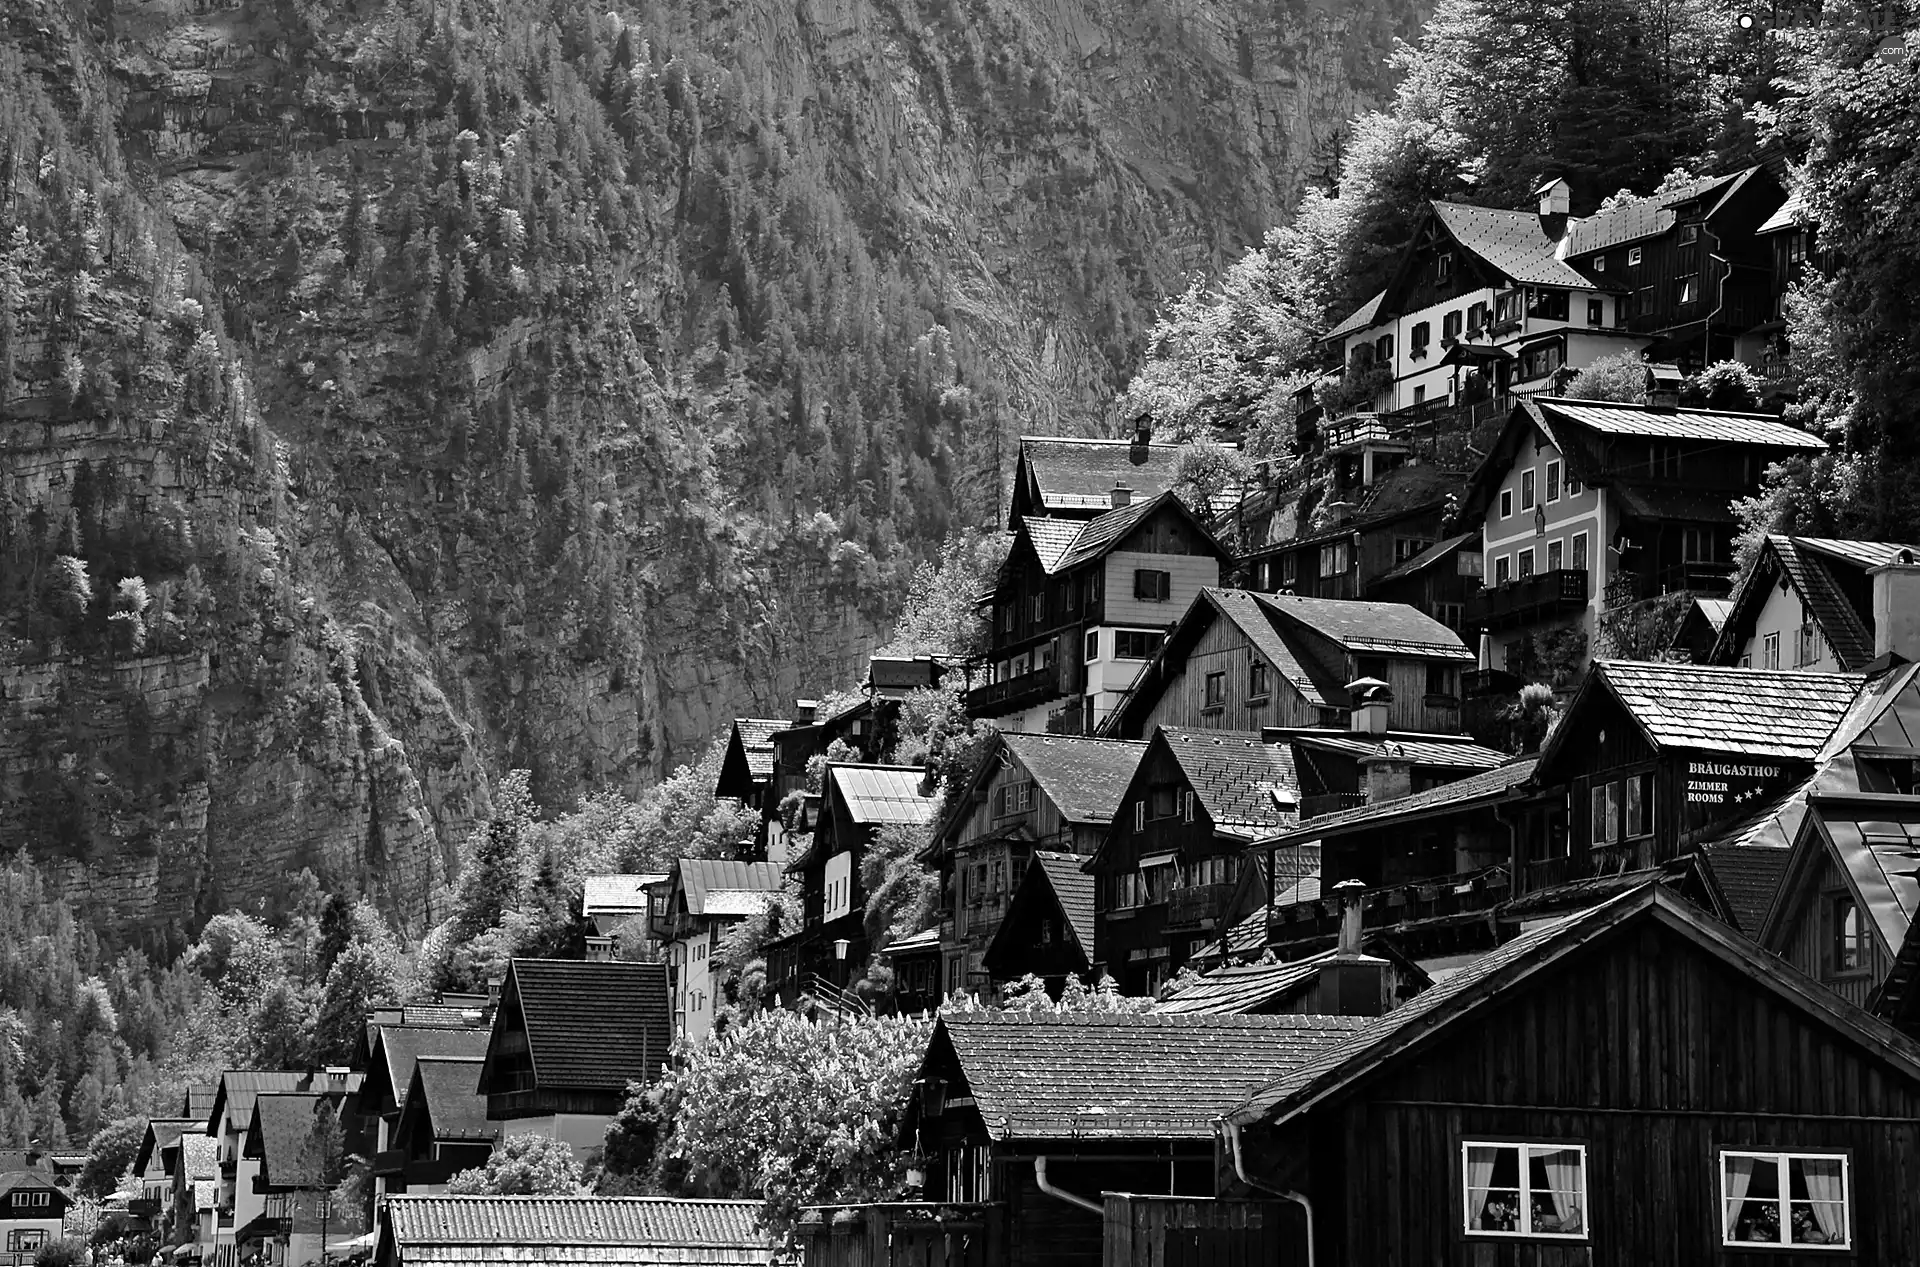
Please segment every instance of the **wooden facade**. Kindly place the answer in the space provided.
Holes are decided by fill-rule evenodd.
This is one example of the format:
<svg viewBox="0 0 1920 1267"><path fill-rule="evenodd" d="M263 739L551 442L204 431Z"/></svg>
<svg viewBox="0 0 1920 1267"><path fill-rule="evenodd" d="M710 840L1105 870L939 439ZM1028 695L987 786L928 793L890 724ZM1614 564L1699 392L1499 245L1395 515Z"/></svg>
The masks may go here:
<svg viewBox="0 0 1920 1267"><path fill-rule="evenodd" d="M1787 904L1779 928L1768 936L1768 946L1794 966L1856 1006L1868 1007L1876 988L1892 970L1899 946L1888 946L1831 856L1823 849L1810 874L1800 878L1783 897Z"/></svg>
<svg viewBox="0 0 1920 1267"><path fill-rule="evenodd" d="M1247 632L1233 620L1216 617L1209 622L1147 713L1140 733L1149 734L1158 726L1179 726L1236 731L1257 731L1264 727L1309 727L1344 718L1305 697L1296 684L1282 676L1277 667L1255 647Z"/></svg>
<svg viewBox="0 0 1920 1267"><path fill-rule="evenodd" d="M1435 1009L1419 1040L1383 1039L1389 1050L1279 1104L1261 1124L1241 1127L1248 1173L1263 1186L1297 1189L1315 1202L1318 1262L1367 1267L1464 1263L1527 1267L1658 1267L1908 1261L1920 1230L1920 1048L1668 899L1629 895L1626 918L1607 909L1529 947L1535 967L1511 958ZM1721 1155L1727 1150L1821 1155L1823 1166L1844 1157L1844 1250L1832 1244L1753 1245L1744 1239L1763 1234L1774 1200L1729 1199ZM1469 1141L1571 1148L1584 1155L1580 1188L1567 1187L1576 1231L1556 1236L1485 1232L1487 1188L1469 1195L1463 1153Z"/></svg>
<svg viewBox="0 0 1920 1267"><path fill-rule="evenodd" d="M1304 1252L1305 1216L1301 1206L1280 1200L1198 1200L1178 1197L1111 1192L1104 1194L1104 1267L1302 1267L1309 1262Z"/></svg>

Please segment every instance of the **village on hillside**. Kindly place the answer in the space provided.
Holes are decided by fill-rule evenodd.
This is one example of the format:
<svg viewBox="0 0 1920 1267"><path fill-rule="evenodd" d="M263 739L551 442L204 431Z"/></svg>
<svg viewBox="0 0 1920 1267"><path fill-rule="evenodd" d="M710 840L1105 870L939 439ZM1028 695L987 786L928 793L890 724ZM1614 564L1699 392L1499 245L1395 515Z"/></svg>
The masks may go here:
<svg viewBox="0 0 1920 1267"><path fill-rule="evenodd" d="M663 873L590 876L576 958L513 958L485 990L382 1002L357 1019L353 1059L335 1067L226 1070L147 1123L108 1216L153 1235L156 1262L301 1267L326 1261L981 1267L1245 1264L1626 1263L1913 1261L1920 1208L1920 544L1766 535L1737 567L1735 501L1758 494L1767 467L1826 447L1773 409L1682 404L1680 382L1729 359L1774 382L1783 294L1817 253L1818 227L1762 167L1572 217L1564 181L1541 186L1537 212L1432 203L1389 286L1323 336L1324 368L1352 409L1302 409L1296 445L1322 477L1289 485L1265 467L1196 496L1181 445L1154 436L1022 438L978 650L873 655L862 688L733 722L711 792L755 823L728 857L685 856ZM769 1215L764 1202L543 1186L553 1156L611 1175L623 1150L658 1151L636 1109L672 1063L734 1041L745 1005L827 1032L911 1021L911 1048L876 1129L899 1177ZM0 1264L24 1265L60 1236L83 1158L34 1150L0 1159ZM971 747L900 746L923 699L956 691ZM1636 399L1580 397L1579 371L1626 350L1645 361ZM923 894L916 928L872 918L880 887ZM366 1160L347 1209L344 1158Z"/></svg>

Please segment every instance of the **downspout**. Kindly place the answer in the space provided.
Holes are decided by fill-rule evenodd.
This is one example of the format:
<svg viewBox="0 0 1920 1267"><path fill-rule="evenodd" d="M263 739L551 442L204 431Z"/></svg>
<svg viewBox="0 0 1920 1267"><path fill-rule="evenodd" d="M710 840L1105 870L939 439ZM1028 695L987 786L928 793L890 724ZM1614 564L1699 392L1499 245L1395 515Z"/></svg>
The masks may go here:
<svg viewBox="0 0 1920 1267"><path fill-rule="evenodd" d="M1047 1175L1048 1155L1037 1155L1034 1160L1034 1169L1036 1184L1042 1192L1073 1205L1091 1212L1104 1218L1105 1210L1102 1204L1055 1187L1049 1182Z"/></svg>
<svg viewBox="0 0 1920 1267"><path fill-rule="evenodd" d="M1303 1209L1306 1223L1306 1267L1316 1267L1316 1246L1314 1213L1311 1200L1300 1192L1275 1188L1255 1181L1247 1173L1242 1155L1239 1125L1222 1116L1218 1121L1227 1138L1234 1172L1241 1182L1250 1188L1267 1192L1297 1204Z"/></svg>

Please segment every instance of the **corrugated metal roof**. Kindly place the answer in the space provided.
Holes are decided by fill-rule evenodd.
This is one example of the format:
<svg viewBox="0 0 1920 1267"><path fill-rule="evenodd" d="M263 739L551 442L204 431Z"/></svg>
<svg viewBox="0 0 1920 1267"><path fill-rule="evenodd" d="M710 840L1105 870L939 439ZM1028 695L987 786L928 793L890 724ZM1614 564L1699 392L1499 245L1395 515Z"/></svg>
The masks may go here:
<svg viewBox="0 0 1920 1267"><path fill-rule="evenodd" d="M402 1262L415 1262L421 1250L457 1248L468 1251L512 1249L515 1262L584 1261L649 1264L686 1261L770 1263L774 1247L768 1235L756 1226L759 1202L603 1197L468 1197L396 1195L386 1201L382 1240L390 1237ZM681 1251L692 1249L733 1250L736 1256L692 1260L640 1255L607 1259L549 1258L551 1251L569 1248Z"/></svg>
<svg viewBox="0 0 1920 1267"><path fill-rule="evenodd" d="M1593 670L1659 746L1813 761L1855 701L1864 679L1860 674L1836 674L1597 659Z"/></svg>
<svg viewBox="0 0 1920 1267"><path fill-rule="evenodd" d="M1771 415L1687 409L1663 411L1640 405L1533 396L1528 399L1552 420L1564 419L1605 435L1704 440L1804 450L1824 450L1827 446L1821 438Z"/></svg>
<svg viewBox="0 0 1920 1267"><path fill-rule="evenodd" d="M744 896L749 894L770 895L779 890L783 876L781 864L766 862L742 862L733 860L682 858L676 862L688 912L693 915L723 916L756 913L765 907L766 897L762 896L757 906ZM719 909L712 905L719 897Z"/></svg>
<svg viewBox="0 0 1920 1267"><path fill-rule="evenodd" d="M1431 206L1441 222L1462 247L1476 255L1497 272L1518 283L1591 291L1599 287L1559 258L1559 242L1547 236L1538 213L1503 210L1436 201Z"/></svg>
<svg viewBox="0 0 1920 1267"><path fill-rule="evenodd" d="M643 913L648 907L647 886L665 880L665 874L615 874L587 876L585 880L582 914L588 916L598 913Z"/></svg>
<svg viewBox="0 0 1920 1267"><path fill-rule="evenodd" d="M936 807L935 798L921 794L920 787L925 772L919 767L833 764L828 767L827 778L837 786L851 820L859 824L888 823L919 824L929 820Z"/></svg>

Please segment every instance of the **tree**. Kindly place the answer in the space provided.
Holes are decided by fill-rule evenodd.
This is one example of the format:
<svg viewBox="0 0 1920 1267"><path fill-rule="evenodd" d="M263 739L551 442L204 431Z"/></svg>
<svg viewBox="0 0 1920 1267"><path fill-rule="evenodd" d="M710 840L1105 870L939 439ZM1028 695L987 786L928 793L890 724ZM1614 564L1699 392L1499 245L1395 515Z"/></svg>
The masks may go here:
<svg viewBox="0 0 1920 1267"><path fill-rule="evenodd" d="M401 947L372 904L363 900L353 906L347 919L348 935L346 945L334 955L322 989L317 1011L315 1037L316 1058L322 1063L343 1063L350 1057L371 1007L380 1002L396 1001L403 997Z"/></svg>
<svg viewBox="0 0 1920 1267"><path fill-rule="evenodd" d="M77 1192L98 1199L110 1195L135 1158L147 1132L147 1119L141 1115L115 1119L97 1131L89 1142L86 1161L76 1184Z"/></svg>
<svg viewBox="0 0 1920 1267"><path fill-rule="evenodd" d="M1589 400L1639 404L1646 398L1646 363L1638 352L1627 351L1598 358L1577 373L1567 389L1568 396Z"/></svg>
<svg viewBox="0 0 1920 1267"><path fill-rule="evenodd" d="M447 1192L452 1195L577 1195L581 1190L581 1173L570 1144L538 1135L509 1135L502 1140L484 1166L456 1173L448 1182Z"/></svg>
<svg viewBox="0 0 1920 1267"><path fill-rule="evenodd" d="M895 1151L898 1116L930 1033L930 1023L901 1017L840 1019L816 1025L789 1011L762 1012L691 1050L659 1085L660 1106L672 1123L664 1159L680 1164L687 1193L721 1197L756 1195L764 1202L763 1220L779 1237L793 1226L803 1205L891 1199L904 1189L905 1159Z"/></svg>
<svg viewBox="0 0 1920 1267"><path fill-rule="evenodd" d="M1714 363L1684 382L1681 395L1681 403L1689 406L1728 411L1753 411L1759 409L1764 384L1758 375L1743 362L1728 360Z"/></svg>
<svg viewBox="0 0 1920 1267"><path fill-rule="evenodd" d="M965 528L949 534L941 544L937 558L917 567L889 639L880 654L900 656L927 655L962 657L979 653L987 644L988 629L976 602L978 595L989 588L1009 546L1006 534Z"/></svg>

